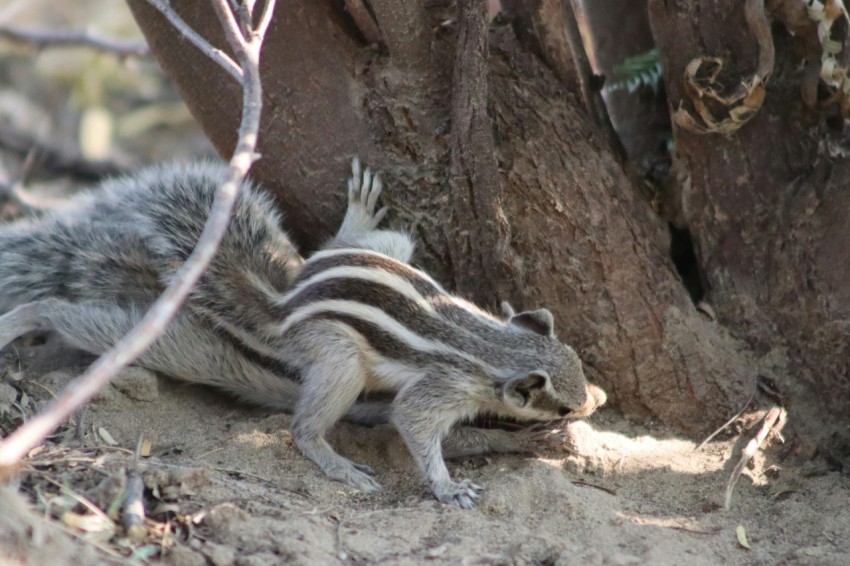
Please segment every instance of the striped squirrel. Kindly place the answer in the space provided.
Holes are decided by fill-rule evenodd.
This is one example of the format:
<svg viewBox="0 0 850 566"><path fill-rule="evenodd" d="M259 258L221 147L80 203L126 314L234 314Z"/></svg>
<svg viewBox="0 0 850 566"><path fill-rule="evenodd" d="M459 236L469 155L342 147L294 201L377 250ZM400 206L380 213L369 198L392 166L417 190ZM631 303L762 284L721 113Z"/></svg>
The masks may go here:
<svg viewBox="0 0 850 566"><path fill-rule="evenodd" d="M498 430L455 426L483 414L529 422L586 416L606 400L603 390L586 383L578 355L555 338L552 314L546 309L517 313L504 303L504 317L496 317L449 293L425 273L410 265L415 243L407 233L376 228L388 209L375 210L382 182L354 158L348 186L348 209L337 235L304 263L289 241L270 197L246 181L218 254L163 337L135 362L140 365L182 380L216 386L244 399L294 412L292 435L299 450L332 478L368 493L380 490L371 469L338 455L325 440L325 432L341 418L364 422L390 421L398 430L438 500L463 508L474 507L481 488L468 480L453 482L445 465L443 451L458 455L489 451L527 451L532 437ZM132 328L192 251L224 171L222 164L157 165L102 185L100 189L78 195L62 209L0 227L0 312L0 349L25 332L54 329L72 346L100 355ZM387 398L386 402L370 400L368 395Z"/></svg>

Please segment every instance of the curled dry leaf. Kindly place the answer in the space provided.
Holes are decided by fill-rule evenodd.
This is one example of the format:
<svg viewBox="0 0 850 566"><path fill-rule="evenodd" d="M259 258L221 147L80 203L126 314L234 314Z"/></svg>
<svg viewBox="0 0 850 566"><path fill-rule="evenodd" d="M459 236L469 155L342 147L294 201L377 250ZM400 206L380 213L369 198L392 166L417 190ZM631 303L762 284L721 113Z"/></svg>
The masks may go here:
<svg viewBox="0 0 850 566"><path fill-rule="evenodd" d="M740 84L727 95L722 94L727 90L717 79L724 65L723 59L715 57L699 57L692 60L685 69L685 94L692 104L697 116L685 109L682 102L672 117L678 126L693 132L701 134L714 133L730 134L750 120L762 106L765 96L765 87L774 65L774 50L769 23L764 12L764 0L747 0L745 7L745 18L749 29L757 42L759 50L759 59L757 68L753 76L748 79L741 80Z"/></svg>

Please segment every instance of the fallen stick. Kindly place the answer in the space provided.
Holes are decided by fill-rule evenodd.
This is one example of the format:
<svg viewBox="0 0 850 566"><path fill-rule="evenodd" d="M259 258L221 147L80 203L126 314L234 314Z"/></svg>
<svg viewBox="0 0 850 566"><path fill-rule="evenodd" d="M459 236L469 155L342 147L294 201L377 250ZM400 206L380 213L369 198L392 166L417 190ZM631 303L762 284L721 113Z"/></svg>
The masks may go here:
<svg viewBox="0 0 850 566"><path fill-rule="evenodd" d="M733 423L737 419L741 416L741 415L750 405L754 397L751 395L741 409L732 417L725 423L711 434L696 447L695 447L694 451L699 451L718 434Z"/></svg>
<svg viewBox="0 0 850 566"><path fill-rule="evenodd" d="M749 441L743 451L740 460L733 470L731 475L725 486L724 509L728 510L731 505L732 494L735 486L745 466L753 458L772 431L778 435L784 425L787 418L787 414L784 408L774 406L768 412L764 418L762 426L757 435Z"/></svg>
<svg viewBox="0 0 850 566"><path fill-rule="evenodd" d="M121 524L130 540L139 543L143 541L148 531L144 525L145 511L143 498L144 484L138 466L144 436L140 435L133 458L132 468L128 474L125 490L125 497L121 509Z"/></svg>

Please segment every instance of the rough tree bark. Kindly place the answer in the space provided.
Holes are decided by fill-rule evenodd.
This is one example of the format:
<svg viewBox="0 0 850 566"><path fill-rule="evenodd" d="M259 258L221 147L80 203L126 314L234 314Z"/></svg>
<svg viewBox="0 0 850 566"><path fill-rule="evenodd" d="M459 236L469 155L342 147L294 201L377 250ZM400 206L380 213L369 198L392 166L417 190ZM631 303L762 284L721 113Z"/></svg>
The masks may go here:
<svg viewBox="0 0 850 566"><path fill-rule="evenodd" d="M391 225L408 227L420 238L419 262L447 285L489 307L506 298L519 307L547 306L553 310L560 337L577 348L591 377L607 389L613 401L629 414L655 417L689 432L703 431L736 412L755 389L753 362L722 329L695 311L669 259L667 229L636 196L608 144L582 109L578 93L564 85L527 42L518 41L511 26L497 21L488 26L481 2L403 2L348 0L344 3L361 19L371 13L383 38L380 45L368 45L363 37L374 37L375 26L358 26L339 1L279 1L262 57L266 100L260 159L252 173L275 193L287 215L287 229L306 252L335 229L344 209L342 185L351 155L358 155L384 173ZM219 150L225 153L232 143L238 101L236 85L197 54L141 0L129 1L152 49ZM202 0L172 2L188 22L219 46L213 20Z"/></svg>
<svg viewBox="0 0 850 566"><path fill-rule="evenodd" d="M766 89L764 104L752 120L727 137L718 134L698 135L678 126L675 130L677 184L681 189L676 201L682 219L694 236L707 295L722 323L744 338L773 371L781 395L791 399L795 409L815 416L807 426L820 427L834 416L847 422L846 408L850 395L850 167L844 147L847 131L837 105L830 108L815 100L821 52L815 23L808 18L805 3L777 0L766 2L766 11L775 20L766 35L773 43L775 64ZM671 107L693 111L683 86L684 69L692 59L705 56L729 56L719 80L730 90L750 78L760 59L756 38L744 15L745 2L726 0L710 3L649 1L655 39L660 47ZM847 59L847 49L838 57Z"/></svg>

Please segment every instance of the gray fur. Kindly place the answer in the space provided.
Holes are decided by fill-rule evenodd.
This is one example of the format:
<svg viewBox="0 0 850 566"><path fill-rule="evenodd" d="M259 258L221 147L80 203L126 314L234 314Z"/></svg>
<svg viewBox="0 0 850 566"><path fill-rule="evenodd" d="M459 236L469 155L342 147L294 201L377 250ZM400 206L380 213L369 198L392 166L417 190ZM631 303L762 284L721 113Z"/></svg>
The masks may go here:
<svg viewBox="0 0 850 566"><path fill-rule="evenodd" d="M329 476L368 493L381 489L369 468L341 457L326 442L324 433L342 417L369 424L388 420L398 429L438 500L463 508L474 506L481 488L468 480L453 482L443 461L443 449L458 456L487 451L524 451L533 445L529 437L500 431L463 429L455 425L485 413L532 422L584 416L604 402L604 392L586 384L578 355L555 338L553 315L544 309L516 314L508 304L502 319L450 294L423 272L409 265L415 246L408 233L377 229L386 209L375 210L382 182L355 159L348 185L348 209L337 235L304 264L283 231L271 200L246 182L219 253L167 332L136 363L181 379L216 386L246 399L294 412L293 435L300 450ZM0 228L0 309L13 309L0 317L0 348L27 331L53 328L75 347L100 354L122 337L139 319L191 252L225 170L219 164L158 166L105 184L100 190L80 195L66 209Z"/></svg>

